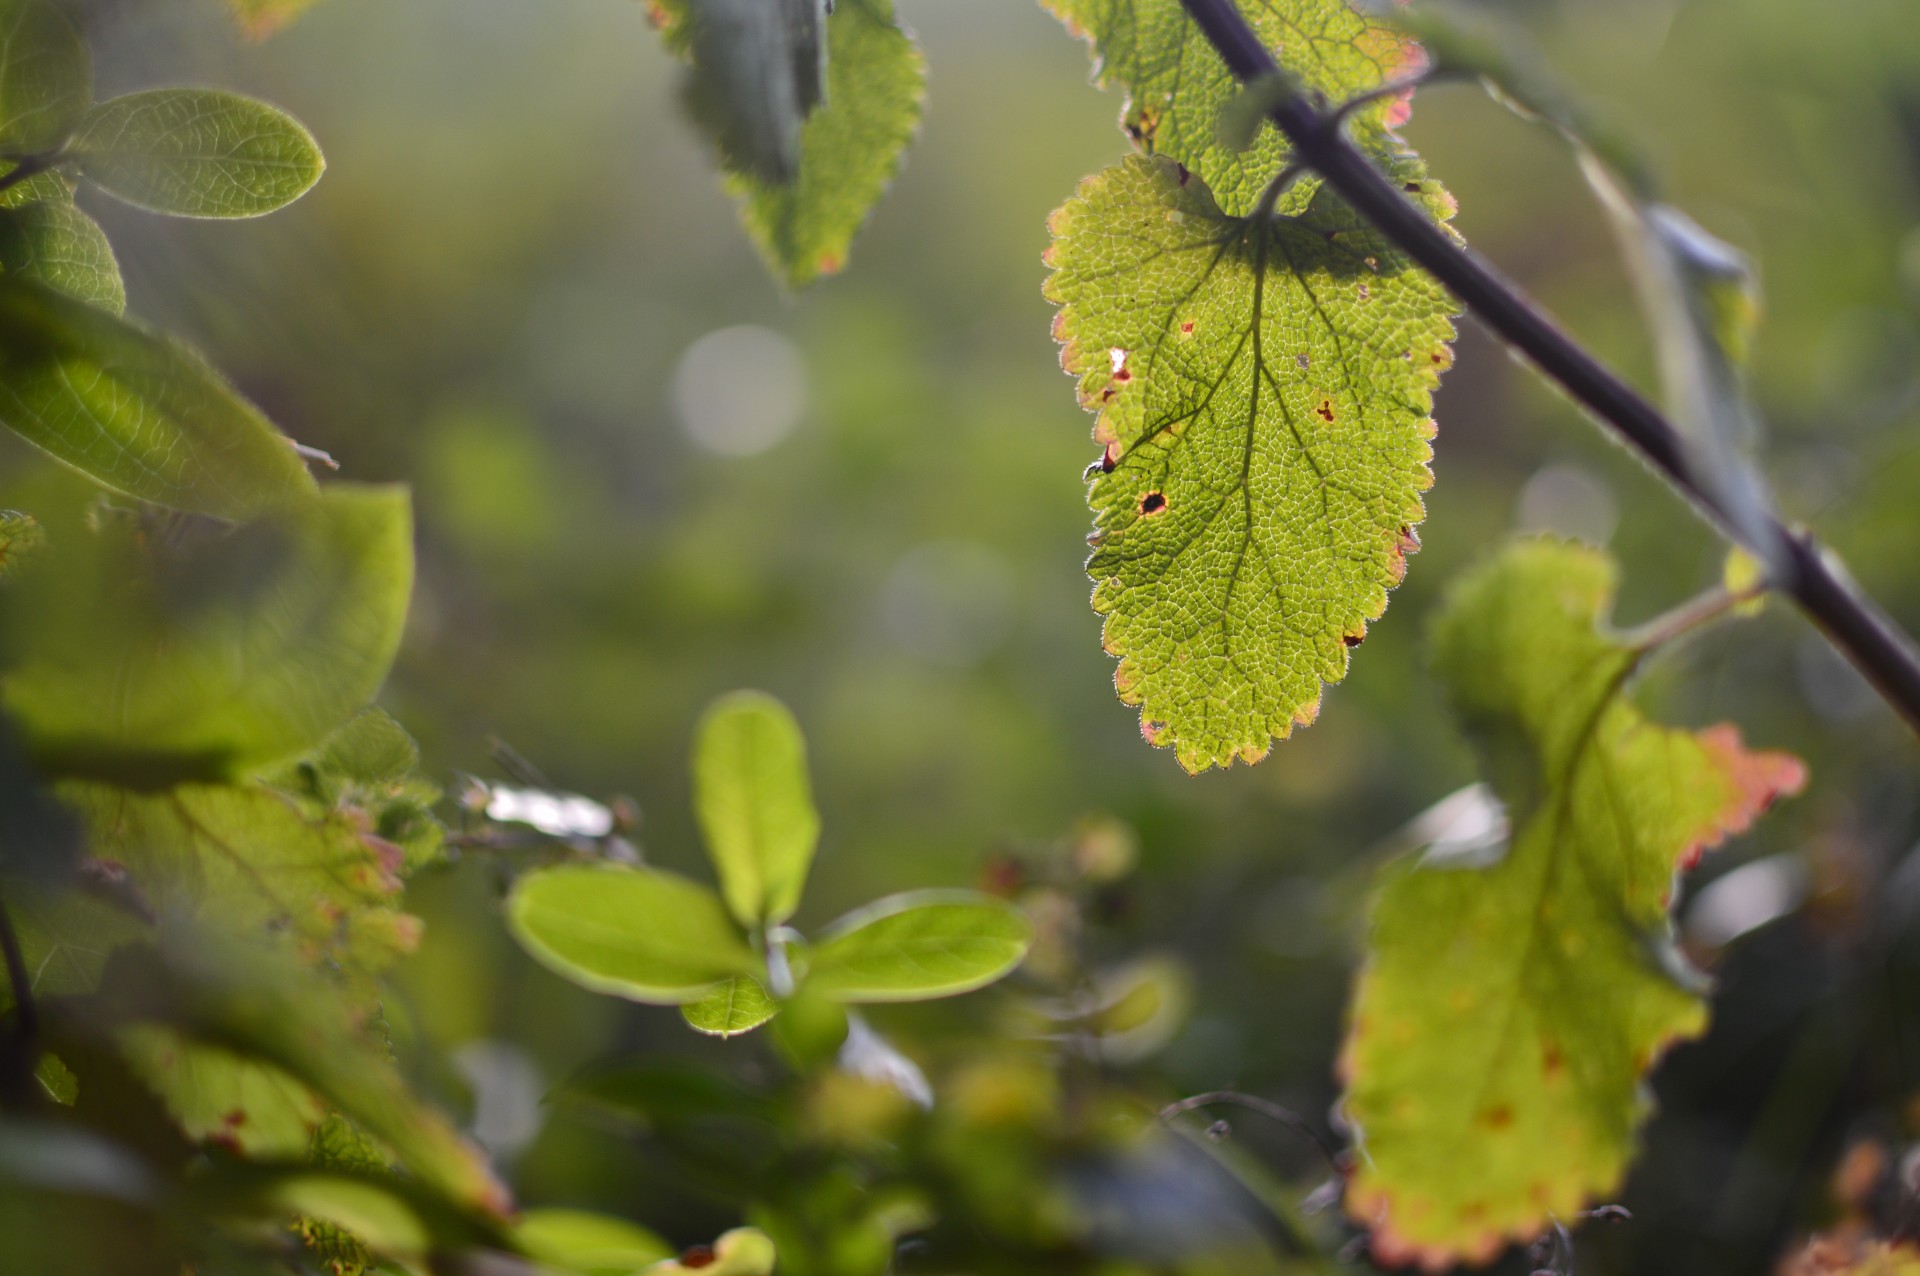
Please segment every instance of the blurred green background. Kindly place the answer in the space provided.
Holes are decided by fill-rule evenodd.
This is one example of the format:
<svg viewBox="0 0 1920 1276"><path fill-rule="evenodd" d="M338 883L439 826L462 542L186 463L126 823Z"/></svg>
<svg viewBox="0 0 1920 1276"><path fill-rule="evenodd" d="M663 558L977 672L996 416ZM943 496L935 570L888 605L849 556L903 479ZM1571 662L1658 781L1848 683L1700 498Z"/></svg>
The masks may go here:
<svg viewBox="0 0 1920 1276"><path fill-rule="evenodd" d="M1049 842L1087 812L1107 811L1140 831L1141 866L1094 932L1097 954L1173 951L1197 980L1191 1018L1136 1075L1157 1096L1237 1086L1327 1117L1344 1000L1364 931L1365 884L1404 824L1474 775L1418 656L1426 617L1451 577L1516 529L1561 531L1609 544L1625 564L1621 620L1640 621L1717 579L1722 549L1679 501L1468 321L1443 392L1424 548L1319 720L1254 768L1187 778L1115 700L1084 573L1083 467L1097 455L1051 341L1041 286L1046 213L1123 148L1118 98L1089 88L1086 52L1030 0L899 0L932 66L924 131L841 276L788 298L763 273L677 100L677 74L635 0L330 0L265 44L242 42L215 0L99 0L86 7L102 93L197 80L262 94L304 119L329 155L328 177L286 214L239 226L172 222L93 201L120 252L133 313L193 340L296 439L331 452L348 478L412 483L421 567L407 643L383 701L419 736L432 774L499 777L497 738L564 790L635 798L650 859L703 874L688 808L685 751L696 713L717 692L758 685L790 703L809 736L826 834L803 926L888 890L973 882L993 855ZM1920 7L1911 0L1544 0L1500 5L1603 114L1645 142L1676 203L1760 261L1768 304L1753 371L1783 508L1829 537L1896 617L1920 628ZM1592 1238L1599 1271L1753 1271L1827 1208L1826 1174L1848 1141L1920 1134L1920 979L1904 938L1920 914L1920 748L1805 623L1779 608L1672 654L1642 688L1649 706L1676 722L1738 721L1753 741L1807 757L1812 789L1709 863L1698 882L1771 855L1812 885L1792 915L1703 952L1723 984L1713 1033L1664 1067L1649 1157L1623 1196L1639 1221ZM764 1044L697 1042L672 1014L591 996L534 967L503 936L497 865L471 858L417 880L409 897L429 928L391 1013L426 1085L481 1112L524 1201L606 1207L691 1243L734 1221L725 1203L686 1193L635 1143L522 1101L589 1064L632 1050L685 1053L746 1074L767 1067ZM1408 136L1461 201L1457 227L1615 363L1646 384L1653 361L1607 229L1564 147L1464 85L1422 91ZM991 995L877 1021L908 1046L965 1036L992 1015ZM53 480L21 445L5 442L0 498ZM1298 1169L1297 1152L1248 1128L1245 1149Z"/></svg>

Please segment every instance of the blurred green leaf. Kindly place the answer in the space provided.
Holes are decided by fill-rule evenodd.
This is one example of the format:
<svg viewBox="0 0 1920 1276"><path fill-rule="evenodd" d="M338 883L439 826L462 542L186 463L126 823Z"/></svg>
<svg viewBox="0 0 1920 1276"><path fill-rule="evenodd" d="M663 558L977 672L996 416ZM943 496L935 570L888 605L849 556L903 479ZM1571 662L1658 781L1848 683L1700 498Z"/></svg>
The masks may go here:
<svg viewBox="0 0 1920 1276"><path fill-rule="evenodd" d="M576 1209L529 1209L522 1214L514 1235L528 1255L544 1266L583 1276L630 1276L640 1268L673 1255L672 1247L650 1230L624 1219Z"/></svg>
<svg viewBox="0 0 1920 1276"><path fill-rule="evenodd" d="M315 140L299 122L272 105L233 93L208 89L171 88L145 91L111 99L94 107L67 148L82 176L118 199L153 212L204 218L239 218L263 215L289 204L317 183L326 165Z"/></svg>
<svg viewBox="0 0 1920 1276"><path fill-rule="evenodd" d="M1602 628L1614 591L1615 567L1603 554L1561 542L1518 543L1459 584L1434 626L1434 669L1511 818L1511 846L1493 866L1430 854L1395 866L1374 903L1369 960L1357 988L1342 1068L1348 1085L1344 1106L1368 1149L1348 1188L1347 1211L1373 1229L1375 1254L1387 1263L1482 1263L1619 1186L1647 1103L1642 1081L1664 1047L1703 1031L1708 1013L1689 968L1672 944L1669 914L1675 874L1805 781L1802 765L1788 754L1748 752L1728 725L1693 733L1653 724L1620 694L1646 652Z"/></svg>
<svg viewBox="0 0 1920 1276"><path fill-rule="evenodd" d="M92 95L90 59L81 37L57 6L44 0L5 0L0 5L0 155L23 156L52 150L70 134L87 111Z"/></svg>
<svg viewBox="0 0 1920 1276"><path fill-rule="evenodd" d="M1032 927L1018 908L990 896L968 891L924 891L889 897L841 919L821 935L813 953L804 989L816 997L855 1003L916 1001L963 993L990 984L1018 966L1032 940Z"/></svg>
<svg viewBox="0 0 1920 1276"><path fill-rule="evenodd" d="M0 581L15 576L45 543L45 530L32 515L18 511L0 509Z"/></svg>
<svg viewBox="0 0 1920 1276"><path fill-rule="evenodd" d="M0 208L0 271L37 280L65 294L119 315L125 308L125 292L117 260L104 232L89 216L67 201L41 201L10 208Z"/></svg>
<svg viewBox="0 0 1920 1276"><path fill-rule="evenodd" d="M777 1256L773 1242L765 1233L755 1228L738 1228L724 1234L710 1247L695 1247L687 1257L660 1262L647 1270L659 1276L697 1271L706 1276L771 1276L775 1269Z"/></svg>
<svg viewBox="0 0 1920 1276"><path fill-rule="evenodd" d="M756 978L742 975L731 977L714 988L698 1001L682 1006L682 1013L689 1025L705 1034L726 1037L741 1035L764 1024L778 1013L780 1007Z"/></svg>
<svg viewBox="0 0 1920 1276"><path fill-rule="evenodd" d="M506 903L507 919L515 936L526 950L555 972L590 989L653 1004L683 1004L703 999L714 985L735 975L753 973L758 964L716 894L689 879L654 869L579 864L539 870L520 877Z"/></svg>
<svg viewBox="0 0 1920 1276"><path fill-rule="evenodd" d="M32 620L18 620L10 636L19 657L0 682L0 700L17 716L35 757L49 773L100 779L134 787L233 776L316 743L369 699L384 680L399 643L412 581L411 510L405 489L337 485L298 507L266 517L155 564L110 532L84 554L76 548L19 583Z"/></svg>
<svg viewBox="0 0 1920 1276"><path fill-rule="evenodd" d="M1230 217L1197 176L1170 160L1134 157L1084 181L1077 196L1053 215L1047 296L1061 306L1054 330L1104 451L1090 475L1096 530L1088 566L1121 701L1138 706L1148 742L1171 746L1188 772L1264 757L1272 742L1317 717L1324 685L1344 677L1350 656L1404 574L1431 481L1432 392L1450 359L1455 305L1440 287L1344 205L1329 197L1290 217Z"/></svg>
<svg viewBox="0 0 1920 1276"><path fill-rule="evenodd" d="M316 486L288 440L193 353L172 341L17 274L0 275L0 421L60 460L109 487L139 499L234 520L247 519L311 494Z"/></svg>
<svg viewBox="0 0 1920 1276"><path fill-rule="evenodd" d="M829 56L826 101L814 111L801 132L800 164L792 181L780 184L742 172L728 184L744 200L743 215L747 229L774 271L791 287L799 288L844 266L857 231L898 170L903 152L917 129L925 91L925 60L911 38L896 24L892 0L838 0L827 23Z"/></svg>
<svg viewBox="0 0 1920 1276"><path fill-rule="evenodd" d="M785 922L797 908L818 839L819 819L813 804L804 741L797 723L783 704L761 692L737 692L714 703L697 728L692 765L695 810L727 904L743 926Z"/></svg>

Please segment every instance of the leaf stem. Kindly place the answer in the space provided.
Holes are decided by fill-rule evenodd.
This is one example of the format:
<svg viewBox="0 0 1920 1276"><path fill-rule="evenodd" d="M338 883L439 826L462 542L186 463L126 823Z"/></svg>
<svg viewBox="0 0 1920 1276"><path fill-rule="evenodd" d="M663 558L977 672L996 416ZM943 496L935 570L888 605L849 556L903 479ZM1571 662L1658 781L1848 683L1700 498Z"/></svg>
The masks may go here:
<svg viewBox="0 0 1920 1276"><path fill-rule="evenodd" d="M1637 653L1644 655L1711 623L1743 605L1765 596L1766 588L1758 587L1736 591L1716 587L1688 600L1640 625L1628 630L1622 637Z"/></svg>
<svg viewBox="0 0 1920 1276"><path fill-rule="evenodd" d="M1227 1105L1241 1107L1261 1114L1291 1129L1312 1143L1335 1175L1344 1173L1337 1150L1304 1119L1290 1109L1266 1099L1236 1091L1221 1090L1203 1093L1178 1100L1163 1107L1158 1114L1158 1119L1165 1122L1180 1114L1212 1106Z"/></svg>
<svg viewBox="0 0 1920 1276"><path fill-rule="evenodd" d="M1289 92L1274 102L1268 116L1294 144L1296 161L1313 169L1365 219L1434 277L1483 323L1604 424L1692 503L1697 512L1732 542L1743 543L1727 514L1695 474L1684 439L1658 408L1570 336L1534 300L1415 205L1303 95ZM1783 578L1775 583L1861 672L1915 733L1920 735L1920 651L1909 636L1856 585L1835 556L1805 531L1772 521L1782 550ZM1180 0L1184 8L1238 79L1245 83L1278 72L1272 57L1232 0Z"/></svg>

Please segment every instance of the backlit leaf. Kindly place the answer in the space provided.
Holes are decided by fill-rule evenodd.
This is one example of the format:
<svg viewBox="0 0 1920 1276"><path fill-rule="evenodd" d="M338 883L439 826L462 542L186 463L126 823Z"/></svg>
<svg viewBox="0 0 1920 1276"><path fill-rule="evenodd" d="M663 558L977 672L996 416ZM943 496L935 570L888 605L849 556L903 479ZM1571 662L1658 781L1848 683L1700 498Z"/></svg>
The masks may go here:
<svg viewBox="0 0 1920 1276"><path fill-rule="evenodd" d="M760 982L751 976L737 975L716 986L698 1001L683 1006L682 1013L688 1024L701 1033L723 1037L741 1035L765 1023L778 1013L779 1007Z"/></svg>
<svg viewBox="0 0 1920 1276"><path fill-rule="evenodd" d="M828 23L829 60L826 101L811 114L801 133L801 163L792 183L776 184L742 173L728 183L744 200L743 217L749 233L777 275L796 289L838 270L845 264L855 234L900 167L903 152L917 129L925 92L925 61L913 39L895 23L892 0L837 0Z"/></svg>
<svg viewBox="0 0 1920 1276"><path fill-rule="evenodd" d="M804 990L815 997L854 1003L901 1002L945 997L983 987L1008 974L1023 959L1032 939L1032 926L1017 908L993 897L966 891L927 891L890 897L845 917L822 934L813 950Z"/></svg>
<svg viewBox="0 0 1920 1276"><path fill-rule="evenodd" d="M735 975L753 973L757 962L717 895L687 878L653 869L577 864L535 871L519 878L506 904L508 923L518 941L536 958L557 973L587 988L654 1004L683 1004L701 1000L715 985Z"/></svg>
<svg viewBox="0 0 1920 1276"><path fill-rule="evenodd" d="M91 100L91 67L83 40L57 6L44 0L0 0L0 152L21 156L51 150L64 140L83 117Z"/></svg>
<svg viewBox="0 0 1920 1276"><path fill-rule="evenodd" d="M223 779L317 743L372 696L384 679L398 646L412 579L411 512L405 489L335 485L317 498L159 560L148 559L140 538L103 533L99 545L59 546L49 554L64 570L29 574L12 638L19 657L0 682L0 700L17 716L34 757L49 771L144 787L184 779ZM73 580L116 581L113 589L76 588Z"/></svg>
<svg viewBox="0 0 1920 1276"><path fill-rule="evenodd" d="M115 197L150 211L203 218L251 217L271 212L297 199L319 180L325 163L312 136L291 116L264 102L220 90L168 88L128 94L96 105L68 146L82 176Z"/></svg>
<svg viewBox="0 0 1920 1276"><path fill-rule="evenodd" d="M1702 1032L1708 1015L1694 976L1672 943L1669 912L1676 874L1805 780L1800 762L1785 754L1748 752L1729 725L1693 732L1662 727L1644 717L1621 693L1644 653L1603 627L1614 589L1614 566L1597 551L1536 540L1515 546L1460 585L1434 629L1434 669L1480 754L1486 778L1511 815L1511 844L1497 861L1426 856L1394 867L1375 901L1369 961L1360 980L1342 1064L1348 1087L1344 1108L1365 1147L1346 1197L1351 1216L1374 1229L1375 1254L1388 1263L1486 1262L1507 1242L1529 1238L1619 1186L1646 1103L1642 1081L1666 1046Z"/></svg>
<svg viewBox="0 0 1920 1276"><path fill-rule="evenodd" d="M0 271L38 280L67 295L98 306L117 315L125 309L125 292L118 264L109 241L97 223L69 201L46 200L0 210Z"/></svg>
<svg viewBox="0 0 1920 1276"><path fill-rule="evenodd" d="M1345 675L1349 654L1403 575L1430 482L1431 393L1450 358L1453 304L1435 283L1329 194L1292 216L1239 218L1224 213L1198 176L1168 159L1131 158L1089 179L1054 217L1047 296L1062 306L1054 327L1104 453L1090 474L1096 529L1088 565L1121 700L1140 707L1143 733L1154 744L1171 744L1188 771L1263 757L1271 742L1318 712L1322 686Z"/></svg>
<svg viewBox="0 0 1920 1276"><path fill-rule="evenodd" d="M571 1209L537 1209L524 1211L515 1230L515 1238L535 1261L546 1267L583 1276L628 1276L645 1266L671 1256L674 1250L652 1231L625 1219Z"/></svg>
<svg viewBox="0 0 1920 1276"><path fill-rule="evenodd" d="M697 729L692 764L695 809L729 909L745 925L785 922L796 909L819 835L819 819L813 804L803 738L790 712L775 699L758 692L737 692L710 707Z"/></svg>
<svg viewBox="0 0 1920 1276"><path fill-rule="evenodd" d="M1098 84L1127 90L1122 126L1146 154L1167 156L1200 176L1228 215L1251 213L1268 182L1285 166L1291 147L1274 126L1264 123L1246 146L1238 136L1222 136L1222 121L1232 122L1241 111L1242 87L1177 0L1043 0L1044 4L1093 47ZM1334 104L1406 77L1424 65L1419 46L1383 22L1359 14L1343 0L1292 0L1238 6L1286 75ZM1389 131L1406 115L1405 99L1387 97L1353 111L1351 127L1358 143L1389 163L1398 182L1420 182L1425 175ZM1318 178L1307 176L1279 204L1284 213L1304 208L1318 189Z"/></svg>
<svg viewBox="0 0 1920 1276"><path fill-rule="evenodd" d="M311 495L316 486L287 439L192 352L172 341L18 274L0 275L0 420L37 446L104 485L139 499L237 521Z"/></svg>

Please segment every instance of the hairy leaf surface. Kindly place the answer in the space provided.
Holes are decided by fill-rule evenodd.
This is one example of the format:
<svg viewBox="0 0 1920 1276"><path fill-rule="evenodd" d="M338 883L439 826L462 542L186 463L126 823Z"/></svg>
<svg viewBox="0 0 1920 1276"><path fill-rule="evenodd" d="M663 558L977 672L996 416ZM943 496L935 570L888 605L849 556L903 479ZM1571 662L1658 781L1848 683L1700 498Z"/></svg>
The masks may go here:
<svg viewBox="0 0 1920 1276"><path fill-rule="evenodd" d="M1093 177L1053 216L1048 297L1062 306L1054 327L1104 453L1090 474L1096 529L1088 569L1122 701L1140 707L1143 733L1155 744L1171 744L1188 771L1262 757L1270 743L1316 715L1323 684L1343 677L1349 654L1402 576L1430 482L1431 393L1450 357L1453 305L1437 285L1331 196L1317 199L1296 216L1239 218L1224 213L1198 175L1167 159L1131 158Z"/></svg>
<svg viewBox="0 0 1920 1276"><path fill-rule="evenodd" d="M0 420L47 453L112 489L143 500L233 520L246 519L312 494L316 486L287 439L197 356L176 343L21 275L0 274Z"/></svg>
<svg viewBox="0 0 1920 1276"><path fill-rule="evenodd" d="M105 233L94 220L66 199L37 201L16 207L0 207L0 271L38 280L67 295L98 306L118 316L125 309L125 291L117 260Z"/></svg>
<svg viewBox="0 0 1920 1276"><path fill-rule="evenodd" d="M1262 124L1247 147L1238 148L1222 137L1221 122L1231 117L1242 87L1177 0L1042 0L1045 5L1093 46L1098 84L1128 91L1121 126L1145 153L1168 156L1203 178L1223 210L1236 216L1252 212L1269 180L1284 167L1291 149L1286 139L1270 124ZM1238 7L1285 74L1335 104L1408 76L1424 64L1419 46L1388 25L1358 13L1343 0L1253 0ZM1389 131L1406 116L1405 99L1387 97L1354 110L1350 126L1358 143L1389 164L1397 181L1421 183L1425 173ZM1278 206L1284 213L1304 208L1318 190L1319 180L1310 176L1297 183ZM1437 188L1425 193L1435 202L1445 201Z"/></svg>
<svg viewBox="0 0 1920 1276"><path fill-rule="evenodd" d="M1615 586L1612 562L1597 552L1552 541L1521 542L1462 583L1435 626L1435 670L1481 756L1486 777L1508 808L1513 833L1504 857L1491 866L1427 857L1394 867L1375 901L1369 960L1360 981L1343 1058L1347 1114L1360 1130L1365 1154L1348 1187L1348 1211L1373 1229L1376 1253L1387 1262L1486 1262L1508 1241L1528 1238L1619 1185L1645 1105L1641 1081L1666 1046L1702 1032L1708 1015L1694 976L1669 940L1673 879L1707 848L1748 826L1773 799L1801 787L1805 772L1791 755L1748 752L1729 725L1691 733L1651 723L1621 693L1644 652L1603 628Z"/></svg>
<svg viewBox="0 0 1920 1276"><path fill-rule="evenodd" d="M84 115L91 100L91 66L83 40L59 8L45 0L0 0L0 151L21 156L50 150L64 140Z"/></svg>
<svg viewBox="0 0 1920 1276"><path fill-rule="evenodd" d="M325 164L314 138L292 117L265 102L220 90L167 88L133 93L94 106L69 146L83 176L117 198L150 211L200 218L241 218L262 215L289 204L318 182Z"/></svg>

